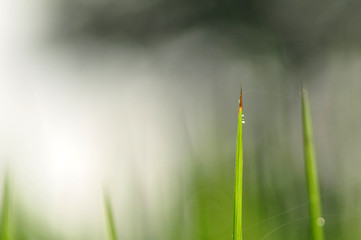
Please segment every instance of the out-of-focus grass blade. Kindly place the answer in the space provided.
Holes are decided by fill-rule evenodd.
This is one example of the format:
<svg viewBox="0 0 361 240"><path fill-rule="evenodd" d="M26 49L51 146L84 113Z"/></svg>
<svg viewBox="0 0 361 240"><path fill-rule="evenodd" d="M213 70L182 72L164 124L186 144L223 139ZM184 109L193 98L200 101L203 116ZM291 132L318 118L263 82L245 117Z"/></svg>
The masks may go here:
<svg viewBox="0 0 361 240"><path fill-rule="evenodd" d="M234 204L234 217L233 236L233 240L242 240L242 201L243 167L243 155L242 134L242 130L244 121L243 118L242 94L242 88L239 103L238 125L237 140L236 160L235 175L235 181Z"/></svg>
<svg viewBox="0 0 361 240"><path fill-rule="evenodd" d="M2 199L1 218L0 240L8 240L10 239L9 234L9 226L10 218L9 220L10 202L10 191L9 180L9 176L8 172L6 172L4 180L3 192Z"/></svg>
<svg viewBox="0 0 361 240"><path fill-rule="evenodd" d="M109 240L115 240L119 239L117 237L115 225L113 213L111 202L109 197L107 193L105 191L103 194L104 200L106 217L107 221L107 227L109 236Z"/></svg>
<svg viewBox="0 0 361 240"><path fill-rule="evenodd" d="M323 227L324 223L324 219L322 217L322 210L320 194L316 161L313 139L313 134L311 113L309 101L308 92L304 89L302 89L302 112L303 128L304 150L305 165L307 184L309 203L310 226L311 240L324 240L324 231Z"/></svg>

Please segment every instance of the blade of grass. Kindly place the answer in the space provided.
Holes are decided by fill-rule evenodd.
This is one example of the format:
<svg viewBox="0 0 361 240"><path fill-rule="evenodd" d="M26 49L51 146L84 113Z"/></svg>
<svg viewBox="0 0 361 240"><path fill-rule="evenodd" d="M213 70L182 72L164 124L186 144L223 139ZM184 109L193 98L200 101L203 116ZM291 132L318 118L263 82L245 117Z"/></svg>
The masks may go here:
<svg viewBox="0 0 361 240"><path fill-rule="evenodd" d="M302 109L303 129L304 149L305 167L306 173L307 185L309 204L310 226L311 240L324 240L324 229L323 231L324 220L322 217L322 210L320 194L318 179L317 167L313 139L313 134L311 113L309 101L308 93L304 88L302 91Z"/></svg>
<svg viewBox="0 0 361 240"><path fill-rule="evenodd" d="M243 146L242 139L243 117L242 94L242 88L239 103L238 123L237 142L236 158L235 177L235 181L234 204L234 217L233 236L233 240L242 240L242 195L243 173Z"/></svg>
<svg viewBox="0 0 361 240"><path fill-rule="evenodd" d="M107 227L109 236L109 240L118 240L115 227L115 223L113 215L113 212L109 196L108 195L105 191L103 194L104 199L105 209L107 221Z"/></svg>
<svg viewBox="0 0 361 240"><path fill-rule="evenodd" d="M3 240L9 240L9 219L10 201L9 176L7 170L5 176L4 180L3 193L2 200L1 219L0 239Z"/></svg>

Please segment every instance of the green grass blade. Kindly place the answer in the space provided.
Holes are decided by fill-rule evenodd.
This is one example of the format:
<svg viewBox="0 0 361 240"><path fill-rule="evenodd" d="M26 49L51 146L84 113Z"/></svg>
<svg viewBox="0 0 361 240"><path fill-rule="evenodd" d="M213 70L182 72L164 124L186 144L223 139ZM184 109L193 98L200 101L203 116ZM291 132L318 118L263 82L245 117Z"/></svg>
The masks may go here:
<svg viewBox="0 0 361 240"><path fill-rule="evenodd" d="M107 223L107 227L109 235L109 240L118 240L116 232L115 223L113 215L113 212L110 200L108 195L104 192L103 197L104 195L104 200L105 208Z"/></svg>
<svg viewBox="0 0 361 240"><path fill-rule="evenodd" d="M304 150L305 165L307 184L308 196L309 200L309 204L310 226L311 240L324 240L324 231L323 227L324 223L324 219L322 217L322 210L318 178L316 160L313 139L312 121L309 100L307 91L304 88L302 91L302 110L303 128Z"/></svg>
<svg viewBox="0 0 361 240"><path fill-rule="evenodd" d="M9 225L10 219L9 221L10 199L9 179L8 173L6 172L4 180L3 194L2 199L1 218L1 223L0 228L1 226L0 233L0 239L3 240L8 240L10 239L9 234Z"/></svg>
<svg viewBox="0 0 361 240"><path fill-rule="evenodd" d="M243 168L243 148L242 139L243 117L242 94L242 89L241 92L239 107L238 121L237 144L236 157L235 178L235 182L234 205L234 217L233 236L233 240L242 240L242 202Z"/></svg>

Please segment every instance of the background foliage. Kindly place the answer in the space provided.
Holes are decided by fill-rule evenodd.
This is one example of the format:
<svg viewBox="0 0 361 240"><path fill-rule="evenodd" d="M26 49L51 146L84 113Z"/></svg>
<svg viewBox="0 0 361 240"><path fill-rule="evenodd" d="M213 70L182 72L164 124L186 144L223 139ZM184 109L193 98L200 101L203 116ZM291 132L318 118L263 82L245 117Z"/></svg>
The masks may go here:
<svg viewBox="0 0 361 240"><path fill-rule="evenodd" d="M0 153L3 173L9 164L10 174L11 223L12 239L107 239L106 220L102 193L105 186L113 206L115 225L119 239L139 240L194 239L220 240L232 239L234 166L239 88L243 84L245 120L244 136L244 240L308 239L308 212L302 148L300 86L301 80L310 91L310 95L325 225L326 239L360 239L360 170L361 112L359 106L361 85L359 78L361 72L359 0L311 2L287 1L180 1L176 0L130 1L85 1L79 0L67 1L17 0L5 4L0 11L2 44L0 90Z"/></svg>

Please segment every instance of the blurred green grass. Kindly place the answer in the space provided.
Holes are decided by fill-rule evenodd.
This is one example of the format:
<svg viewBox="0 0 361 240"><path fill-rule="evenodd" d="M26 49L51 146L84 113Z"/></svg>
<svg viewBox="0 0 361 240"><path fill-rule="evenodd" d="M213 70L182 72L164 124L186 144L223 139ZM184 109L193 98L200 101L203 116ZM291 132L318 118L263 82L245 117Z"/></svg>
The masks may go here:
<svg viewBox="0 0 361 240"><path fill-rule="evenodd" d="M35 139L43 129L44 118L59 131L75 132L78 127L88 124L85 119L95 117L99 128L114 122L98 120L98 115L105 115L124 127L108 142L124 151L134 147L132 154L136 155L143 150L148 154L147 141L157 141L153 137L161 131L170 133L169 139L180 139L172 157L181 162L177 170L147 185L142 184L152 178L141 174L129 173L136 183L128 183L131 189L120 197L130 202L126 209L119 201L112 201L117 233L124 240L213 239L232 239L235 130L236 117L233 111L240 78L246 83L245 97L249 105L246 114L245 142L244 209L244 239L308 239L308 203L301 149L301 118L299 110L298 79L309 80L316 135L320 141L316 145L320 169L320 181L327 235L331 239L361 239L360 218L361 208L360 173L360 90L360 30L358 26L360 2L340 1L312 3L304 2L290 4L284 0L264 4L254 1L231 3L220 0L209 4L204 1L156 1L146 5L141 1L72 1L55 2L54 9L35 7L44 3L36 1L26 5L20 2L4 4L5 21L6 39L4 46L3 63L10 68L2 76L2 97L5 109L3 116L5 120L1 156L8 154L18 157L18 169L24 173L33 168L40 168L35 173L56 174L56 169L48 173L45 166L30 162L39 157L46 158L39 142L55 138L50 131L48 138ZM86 224L64 227L61 223L68 220L56 215L46 216L45 201L33 206L36 190L26 195L16 181L22 179L30 189L40 183L20 175L11 182L5 175L2 200L0 238L5 239L87 239L99 239ZM101 212L100 219L103 239L107 239L107 214ZM179 116L194 120L173 132ZM55 156L65 152L59 145L53 156L72 164L69 155ZM77 115L73 113L90 109L99 104L99 110L109 103L109 109ZM161 193L155 204L149 196L149 190ZM35 30L41 23L51 23L44 32ZM117 197L119 182L113 181L112 189ZM65 150L88 137L85 133L84 139L71 141ZM160 118L142 119L149 114L160 114ZM80 121L75 126L58 124L62 122ZM66 142L75 136L58 134ZM60 203L69 197L55 194ZM114 118L114 111L122 104L119 116ZM28 153L30 165L21 166ZM130 162L128 154L115 157ZM158 164L157 168L163 168L164 161L150 162ZM113 156L116 151L109 146L109 155ZM116 175L121 166L113 164ZM78 168L69 182L76 180ZM59 107L63 110L56 114L53 108ZM152 153L158 158L161 148ZM73 108L67 108L80 102L85 103ZM159 111L151 107L163 104ZM59 178L68 176L65 169ZM147 140L137 136L146 133ZM142 162L148 156L140 153ZM89 199L76 199L87 204ZM93 209L103 209L103 203ZM22 125L29 116L30 123ZM104 160L105 156L99 154L98 159ZM34 3L34 10L26 10ZM71 118L66 118L61 114L70 114ZM113 125L104 131L113 131ZM168 182L172 190L165 189ZM130 124L140 118L140 123ZM119 135L126 135L122 142ZM58 100L67 104L55 104ZM130 125L131 131L123 131ZM114 85L108 82L122 82ZM5 128L15 128L8 132ZM132 141L140 144L127 144Z"/></svg>
<svg viewBox="0 0 361 240"><path fill-rule="evenodd" d="M313 129L312 124L311 111L309 101L308 93L306 89L302 89L302 117L303 131L304 147L305 169L307 184L308 195L309 203L309 211L310 233L310 238L316 240L324 240L324 232L323 228L325 223L325 221L322 215L322 206L320 194L318 175L317 164L314 144L313 135Z"/></svg>
<svg viewBox="0 0 361 240"><path fill-rule="evenodd" d="M245 151L244 198L244 240L308 239L309 233L308 201L304 173L304 168L300 167L302 162L301 153L301 115L296 115L297 121L293 125L291 116L294 107L294 101L276 98L274 106L274 114L283 117L278 122L274 116L268 116L269 126L261 128L263 122L258 119L254 119L250 107L245 114L247 121L244 131L250 140L245 143ZM209 125L210 137L203 139L202 144L208 148L199 147L191 144L181 157L189 165L179 176L181 184L173 186L172 193L178 197L175 201L175 206L171 214L164 217L159 214L150 214L148 210L147 199L132 202L133 216L125 220L136 226L131 229L125 229L116 225L118 235L123 239L136 240L150 239L159 240L177 239L182 240L232 240L234 169L234 146L230 146L222 134L222 126L216 127ZM360 237L358 213L359 199L358 178L354 181L342 182L338 185L332 185L325 181L321 181L323 201L325 210L324 216L327 223L325 227L327 236L332 236L336 239L356 239ZM58 234L48 223L44 223L41 219L42 211L31 215L28 210L23 208L22 203L27 199L12 198L11 207L17 211L11 211L11 239L27 240L36 239L71 239ZM88 236L85 228L82 235L75 239L96 239L92 236ZM103 239L107 239L106 222L106 214L104 214L104 235ZM142 197L142 191L141 187L133 189L135 193ZM250 127L254 122L260 129L256 132ZM114 211L115 219L120 213L115 206ZM16 189L16 185L12 185L12 192L21 191ZM256 96L249 94L247 102ZM161 232L154 228L153 225L160 226ZM185 142L192 142L189 135ZM3 206L8 206L7 201L3 201ZM8 194L3 194L4 199L7 199ZM140 220L135 216L140 212ZM164 200L172 199L169 195ZM300 132L294 136L292 132ZM217 146L227 146L222 149Z"/></svg>

